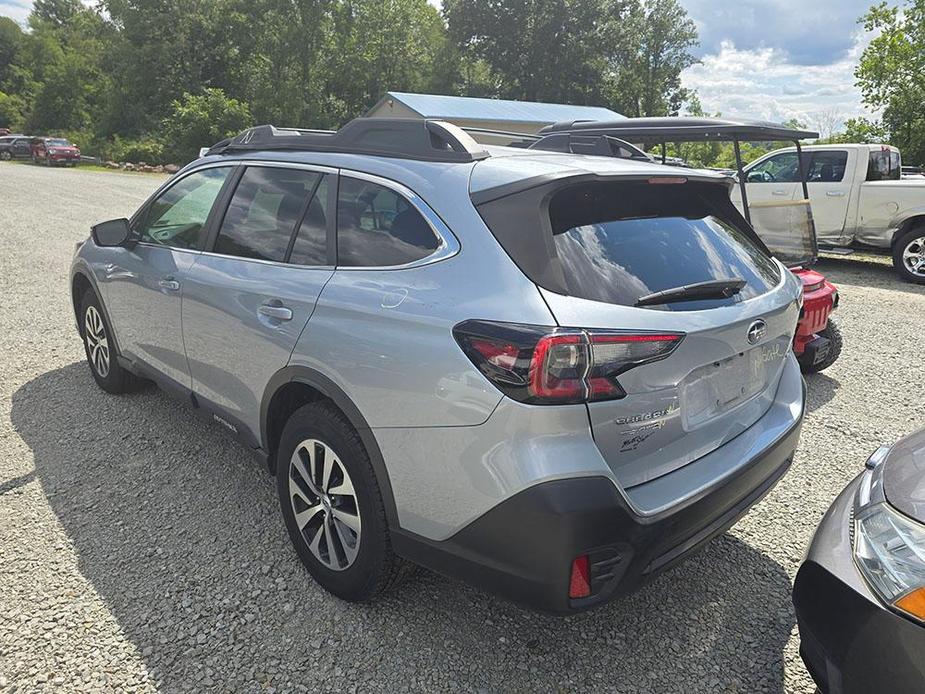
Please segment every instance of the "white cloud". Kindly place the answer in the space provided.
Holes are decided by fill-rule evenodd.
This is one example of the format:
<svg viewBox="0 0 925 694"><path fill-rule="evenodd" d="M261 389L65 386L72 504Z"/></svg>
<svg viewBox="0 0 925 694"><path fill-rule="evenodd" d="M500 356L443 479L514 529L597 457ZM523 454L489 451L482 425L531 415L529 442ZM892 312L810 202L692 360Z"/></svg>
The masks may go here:
<svg viewBox="0 0 925 694"><path fill-rule="evenodd" d="M16 21L24 24L31 10L32 0L0 0L0 16L8 16Z"/></svg>
<svg viewBox="0 0 925 694"><path fill-rule="evenodd" d="M783 121L795 118L809 125L817 126L824 114L836 113L840 121L851 117L872 115L863 107L859 91L854 85L854 69L868 37L855 35L852 48L830 64L800 65L792 62L785 51L771 47L739 49L729 40L721 42L718 53L704 55L699 63L682 72L682 82L685 87L697 90L704 109L709 113L720 112L728 116Z"/></svg>

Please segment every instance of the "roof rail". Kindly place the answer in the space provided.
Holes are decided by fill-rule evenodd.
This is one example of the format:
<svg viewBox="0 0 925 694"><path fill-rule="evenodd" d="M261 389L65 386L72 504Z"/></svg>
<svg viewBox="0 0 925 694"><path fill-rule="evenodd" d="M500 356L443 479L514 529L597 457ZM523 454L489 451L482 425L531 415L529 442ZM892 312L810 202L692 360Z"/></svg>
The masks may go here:
<svg viewBox="0 0 925 694"><path fill-rule="evenodd" d="M566 132L556 132L541 137L529 145L527 149L561 152L579 154L600 155L635 160L653 161L651 157L639 148L621 139L606 135L584 135L580 133Z"/></svg>
<svg viewBox="0 0 925 694"><path fill-rule="evenodd" d="M260 125L249 129L230 139L223 140L210 148L207 154L224 154L240 152L275 150L350 153L438 162L471 162L486 158L490 155L472 138L457 126L443 121L427 119L355 118L336 131L309 130Z"/></svg>

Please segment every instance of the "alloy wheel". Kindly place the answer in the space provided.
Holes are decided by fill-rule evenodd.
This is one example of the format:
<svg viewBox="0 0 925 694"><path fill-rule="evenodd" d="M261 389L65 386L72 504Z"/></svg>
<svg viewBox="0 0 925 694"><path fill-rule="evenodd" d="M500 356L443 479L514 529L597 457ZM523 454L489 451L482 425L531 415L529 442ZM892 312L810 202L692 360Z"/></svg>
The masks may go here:
<svg viewBox="0 0 925 694"><path fill-rule="evenodd" d="M916 239L911 240L906 246L903 252L903 263L907 270L914 275L920 277L925 277L925 235Z"/></svg>
<svg viewBox="0 0 925 694"><path fill-rule="evenodd" d="M104 379L108 376L110 369L110 355L107 334L101 317L96 307L91 305L86 309L84 328L84 333L91 364L99 376Z"/></svg>
<svg viewBox="0 0 925 694"><path fill-rule="evenodd" d="M296 524L304 541L314 556L329 569L339 571L349 568L356 559L361 540L361 520L355 491L349 473L334 451L325 443L316 439L306 439L296 447L289 465L289 495Z"/></svg>

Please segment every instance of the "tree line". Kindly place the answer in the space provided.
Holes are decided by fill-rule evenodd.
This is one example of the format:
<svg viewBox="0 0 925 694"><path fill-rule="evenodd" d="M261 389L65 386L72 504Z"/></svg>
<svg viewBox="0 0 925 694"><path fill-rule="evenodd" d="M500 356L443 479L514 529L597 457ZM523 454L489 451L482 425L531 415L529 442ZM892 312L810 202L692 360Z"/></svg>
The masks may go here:
<svg viewBox="0 0 925 694"><path fill-rule="evenodd" d="M333 129L365 111L389 90L602 105L629 116L703 115L697 96L681 87L681 71L696 62L693 52L698 42L696 27L677 0L444 0L440 11L424 0L99 0L91 7L78 0L36 0L25 29L8 17L0 17L0 126L24 133L66 135L90 152L108 158L154 163L184 163L200 148L257 123ZM887 142L900 146L907 164L925 162L925 0L906 0L901 6L875 5L859 21L874 37L861 56L854 75L865 104L882 115L877 119L852 118L825 136L829 142ZM731 146L698 144L676 147L671 152L695 165L725 167L732 163ZM769 145L746 147L746 158L760 155Z"/></svg>
<svg viewBox="0 0 925 694"><path fill-rule="evenodd" d="M631 116L677 114L688 96L679 79L682 70L695 62L696 28L677 0L445 0L440 11L424 0L102 0L90 7L77 0L35 0L26 30L9 18L0 17L0 126L23 132L67 135L88 151L108 158L183 163L200 148L256 123L332 129L367 110L388 90L406 91L600 105Z"/></svg>

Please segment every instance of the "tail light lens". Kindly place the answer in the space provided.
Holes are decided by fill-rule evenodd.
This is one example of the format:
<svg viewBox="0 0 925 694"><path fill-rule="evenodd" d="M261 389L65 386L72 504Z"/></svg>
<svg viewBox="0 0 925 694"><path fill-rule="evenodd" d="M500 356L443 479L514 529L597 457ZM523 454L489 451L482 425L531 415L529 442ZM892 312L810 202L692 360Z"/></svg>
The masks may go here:
<svg viewBox="0 0 925 694"><path fill-rule="evenodd" d="M533 404L565 404L617 399L626 396L616 377L634 367L667 357L677 346L683 337L682 333L660 333L552 328L537 326L472 320L457 325L452 332L462 349L486 377L508 396L520 401Z"/></svg>

